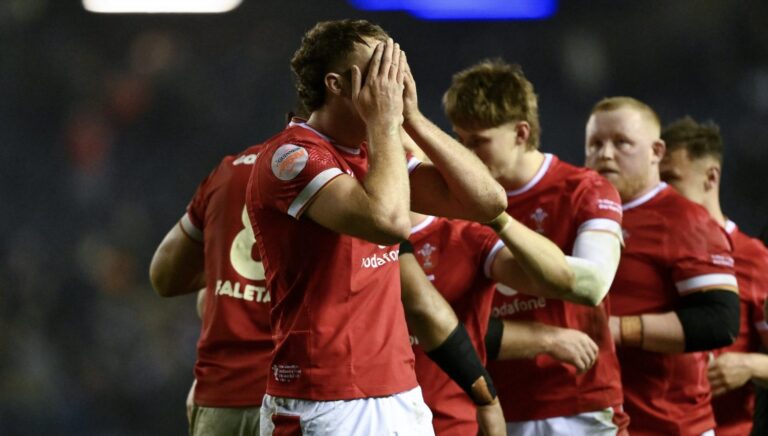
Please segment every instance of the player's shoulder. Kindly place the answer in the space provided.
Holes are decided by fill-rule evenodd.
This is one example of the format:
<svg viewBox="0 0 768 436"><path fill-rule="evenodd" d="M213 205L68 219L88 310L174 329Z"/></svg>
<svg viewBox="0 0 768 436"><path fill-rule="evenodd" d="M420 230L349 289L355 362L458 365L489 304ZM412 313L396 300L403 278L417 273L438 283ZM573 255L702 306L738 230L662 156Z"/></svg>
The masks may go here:
<svg viewBox="0 0 768 436"><path fill-rule="evenodd" d="M688 199L671 187L667 186L659 193L659 198L658 207L669 220L669 222L677 226L688 227L694 225L698 225L722 229L714 220L703 206Z"/></svg>
<svg viewBox="0 0 768 436"><path fill-rule="evenodd" d="M748 259L766 268L766 272L768 273L768 248L759 240L748 235L737 228L730 234L734 244L735 252L739 253L739 257L742 258Z"/></svg>

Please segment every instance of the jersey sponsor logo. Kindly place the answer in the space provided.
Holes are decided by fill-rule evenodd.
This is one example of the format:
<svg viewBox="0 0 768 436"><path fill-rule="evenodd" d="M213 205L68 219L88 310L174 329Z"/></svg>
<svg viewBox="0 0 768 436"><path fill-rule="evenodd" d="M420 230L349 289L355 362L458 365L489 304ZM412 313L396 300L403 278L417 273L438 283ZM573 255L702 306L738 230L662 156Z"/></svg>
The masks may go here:
<svg viewBox="0 0 768 436"><path fill-rule="evenodd" d="M734 260L731 256L725 255L715 254L711 254L711 260L714 265L724 266L732 268L734 267Z"/></svg>
<svg viewBox="0 0 768 436"><path fill-rule="evenodd" d="M417 253L421 259L420 263L423 269L428 270L434 268L436 265L436 259L433 259L432 255L437 252L437 247L429 243L425 243L421 248L417 250Z"/></svg>
<svg viewBox="0 0 768 436"><path fill-rule="evenodd" d="M531 219L535 222L535 231L541 234L545 233L543 226L543 222L549 215L540 207L535 210L533 214L530 215Z"/></svg>
<svg viewBox="0 0 768 436"><path fill-rule="evenodd" d="M621 215L623 214L623 210L621 204L609 199L598 199L597 202L598 209L605 210L609 210L618 214Z"/></svg>
<svg viewBox="0 0 768 436"><path fill-rule="evenodd" d="M380 255L374 254L371 256L363 258L361 264L361 268L378 268L390 262L398 261L399 249L395 249L384 253Z"/></svg>
<svg viewBox="0 0 768 436"><path fill-rule="evenodd" d="M249 154L247 155L243 155L239 157L235 160L233 161L232 165L235 166L243 164L248 165L252 165L256 160L258 156L258 154Z"/></svg>
<svg viewBox="0 0 768 436"><path fill-rule="evenodd" d="M272 370L274 378L277 382L285 383L289 383L295 381L300 377L301 373L301 369L298 365L294 364L272 364Z"/></svg>
<svg viewBox="0 0 768 436"><path fill-rule="evenodd" d="M308 159L308 154L305 148L292 144L284 144L275 151L272 158L271 167L276 177L281 180L286 181L294 179L306 166Z"/></svg>
<svg viewBox="0 0 768 436"><path fill-rule="evenodd" d="M271 300L270 295L264 287L256 286L249 284L242 286L240 282L235 281L234 284L228 280L217 280L216 284L215 295L228 296L236 299L240 299L248 301L254 301L260 303L269 303Z"/></svg>
<svg viewBox="0 0 768 436"><path fill-rule="evenodd" d="M545 308L546 306L546 299L543 297L539 297L525 300L517 299L508 303L504 303L499 306L493 307L491 312L491 316L496 317L501 317L513 315L517 313L530 311Z"/></svg>

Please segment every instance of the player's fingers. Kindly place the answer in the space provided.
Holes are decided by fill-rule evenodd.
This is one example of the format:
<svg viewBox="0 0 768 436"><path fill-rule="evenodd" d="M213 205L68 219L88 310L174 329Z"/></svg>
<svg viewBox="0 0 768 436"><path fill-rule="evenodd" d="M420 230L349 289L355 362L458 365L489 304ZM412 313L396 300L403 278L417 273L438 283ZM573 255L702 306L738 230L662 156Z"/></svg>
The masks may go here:
<svg viewBox="0 0 768 436"><path fill-rule="evenodd" d="M386 77L389 76L389 72L392 65L394 47L394 43L392 39L388 38L385 44L379 71L380 76Z"/></svg>
<svg viewBox="0 0 768 436"><path fill-rule="evenodd" d="M392 56L391 65L388 72L388 76L390 80L395 81L399 70L400 66L401 51L399 43L394 43L392 52Z"/></svg>
<svg viewBox="0 0 768 436"><path fill-rule="evenodd" d="M384 51L385 45L383 42L379 42L375 48L371 59L369 64L368 73L366 79L366 83L370 83L379 73L380 66L382 62L382 56Z"/></svg>
<svg viewBox="0 0 768 436"><path fill-rule="evenodd" d="M362 86L361 79L361 72L359 68L354 64L351 68L351 81L352 79L351 88L351 94L353 99L356 100L358 97Z"/></svg>
<svg viewBox="0 0 768 436"><path fill-rule="evenodd" d="M400 51L400 58L398 62L398 67L396 75L396 79L399 84L403 84L405 79L405 70L407 63L405 51Z"/></svg>

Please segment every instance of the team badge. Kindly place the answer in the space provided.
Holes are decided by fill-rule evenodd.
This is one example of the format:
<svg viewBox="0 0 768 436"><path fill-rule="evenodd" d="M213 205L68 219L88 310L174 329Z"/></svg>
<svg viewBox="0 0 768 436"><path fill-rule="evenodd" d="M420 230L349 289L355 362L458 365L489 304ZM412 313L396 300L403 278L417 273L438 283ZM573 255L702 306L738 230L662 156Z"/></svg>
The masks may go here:
<svg viewBox="0 0 768 436"><path fill-rule="evenodd" d="M421 259L421 265L424 270L429 270L435 267L437 262L436 263L435 255L433 258L433 254L436 254L437 247L429 243L425 243L418 251L417 249L417 253Z"/></svg>
<svg viewBox="0 0 768 436"><path fill-rule="evenodd" d="M534 213L529 216L533 219L536 225L535 231L543 235L545 231L543 227L543 221L549 216L542 208L537 208Z"/></svg>
<svg viewBox="0 0 768 436"><path fill-rule="evenodd" d="M305 148L292 144L284 144L276 150L272 157L271 167L274 174L278 179L285 181L294 179L306 166L308 159L308 154Z"/></svg>

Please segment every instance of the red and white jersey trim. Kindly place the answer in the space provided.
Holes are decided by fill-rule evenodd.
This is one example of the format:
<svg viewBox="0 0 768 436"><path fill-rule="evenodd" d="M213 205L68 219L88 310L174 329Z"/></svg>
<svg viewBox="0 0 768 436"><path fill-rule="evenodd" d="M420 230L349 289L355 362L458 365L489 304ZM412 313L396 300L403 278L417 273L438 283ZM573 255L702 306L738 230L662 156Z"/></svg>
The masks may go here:
<svg viewBox="0 0 768 436"><path fill-rule="evenodd" d="M676 282L675 284L678 291L681 295L686 295L701 289L710 288L716 288L720 287L727 288L738 288L736 277L730 274L705 274Z"/></svg>
<svg viewBox="0 0 768 436"><path fill-rule="evenodd" d="M656 196L660 192L668 186L666 182L660 182L657 186L650 191L638 198L624 204L622 207L624 211L637 207L647 202Z"/></svg>
<svg viewBox="0 0 768 436"><path fill-rule="evenodd" d="M343 173L341 169L337 168L329 168L316 175L304 188L296 197L289 207L288 210L288 214L293 217L298 219L307 204L329 181Z"/></svg>
<svg viewBox="0 0 768 436"><path fill-rule="evenodd" d="M620 224L613 220L605 218L593 218L582 223L577 230L577 235L587 231L605 231L614 234L619 238L620 242L624 245L622 229Z"/></svg>
<svg viewBox="0 0 768 436"><path fill-rule="evenodd" d="M413 226L412 225L411 232L412 234L416 233L422 230L427 227L434 222L435 218L434 216L427 216L423 221Z"/></svg>
<svg viewBox="0 0 768 436"><path fill-rule="evenodd" d="M737 228L737 227L736 223L730 220L727 220L725 224L725 231L729 234L733 234L733 233Z"/></svg>
<svg viewBox="0 0 768 436"><path fill-rule="evenodd" d="M421 161L415 157L412 156L408 159L407 164L407 169L409 174L411 174L421 163Z"/></svg>
<svg viewBox="0 0 768 436"><path fill-rule="evenodd" d="M184 233L193 240L199 242L203 242L203 231L196 226L192 221L188 213L184 213L186 214L181 218L180 223L181 228Z"/></svg>
<svg viewBox="0 0 768 436"><path fill-rule="evenodd" d="M539 169L532 179L522 187L511 191L507 191L507 196L514 196L519 195L528 191L534 187L545 175L549 169L552 163L553 155L545 152L544 156L544 160Z"/></svg>
<svg viewBox="0 0 768 436"><path fill-rule="evenodd" d="M493 247L486 258L484 265L484 272L487 277L492 279L491 274L491 269L494 260L496 256L501 249L505 248L505 243L499 239Z"/></svg>

